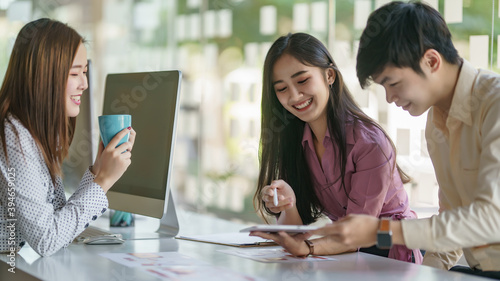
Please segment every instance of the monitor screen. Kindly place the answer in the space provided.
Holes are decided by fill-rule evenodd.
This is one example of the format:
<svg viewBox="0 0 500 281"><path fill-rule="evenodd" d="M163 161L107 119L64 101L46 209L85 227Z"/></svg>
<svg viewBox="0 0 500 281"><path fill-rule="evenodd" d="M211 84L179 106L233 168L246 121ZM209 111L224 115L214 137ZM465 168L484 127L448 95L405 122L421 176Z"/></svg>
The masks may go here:
<svg viewBox="0 0 500 281"><path fill-rule="evenodd" d="M137 134L132 153L132 163L123 175L107 193L110 208L153 217L161 218L165 211L166 202L169 198L169 182L172 166L175 138L176 118L179 106L179 91L181 76L180 71L161 71L155 72L108 74L106 81L102 115L119 114L130 114L132 118L132 126Z"/></svg>

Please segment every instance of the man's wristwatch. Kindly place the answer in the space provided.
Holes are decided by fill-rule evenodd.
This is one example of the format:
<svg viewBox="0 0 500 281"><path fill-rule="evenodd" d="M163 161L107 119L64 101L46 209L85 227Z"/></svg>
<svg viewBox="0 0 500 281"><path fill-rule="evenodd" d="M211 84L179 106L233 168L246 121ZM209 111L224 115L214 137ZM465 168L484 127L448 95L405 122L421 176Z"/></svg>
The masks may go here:
<svg viewBox="0 0 500 281"><path fill-rule="evenodd" d="M376 246L381 249L390 249L392 246L392 232L390 228L390 224L391 218L387 217L384 217L380 219L379 226L377 233L377 242Z"/></svg>

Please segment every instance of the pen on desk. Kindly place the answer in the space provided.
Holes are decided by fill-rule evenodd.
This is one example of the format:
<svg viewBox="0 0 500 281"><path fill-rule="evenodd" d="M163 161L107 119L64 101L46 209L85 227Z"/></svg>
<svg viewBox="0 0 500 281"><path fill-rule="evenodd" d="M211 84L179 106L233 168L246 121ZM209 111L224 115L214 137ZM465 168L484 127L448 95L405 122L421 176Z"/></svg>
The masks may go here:
<svg viewBox="0 0 500 281"><path fill-rule="evenodd" d="M277 188L274 189L274 194L273 199L275 207L276 206L278 206L278 199Z"/></svg>

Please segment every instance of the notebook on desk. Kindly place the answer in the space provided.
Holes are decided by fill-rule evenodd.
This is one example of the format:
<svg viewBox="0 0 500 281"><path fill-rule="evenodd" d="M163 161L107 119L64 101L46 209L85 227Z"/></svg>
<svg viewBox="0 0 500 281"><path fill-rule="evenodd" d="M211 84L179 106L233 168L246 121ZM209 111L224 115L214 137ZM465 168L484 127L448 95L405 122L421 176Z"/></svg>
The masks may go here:
<svg viewBox="0 0 500 281"><path fill-rule="evenodd" d="M254 236L249 236L248 233L218 233L216 234L203 235L187 236L176 236L175 239L179 239L200 242L223 245L237 247L251 247L274 246L278 246L275 242L258 237Z"/></svg>

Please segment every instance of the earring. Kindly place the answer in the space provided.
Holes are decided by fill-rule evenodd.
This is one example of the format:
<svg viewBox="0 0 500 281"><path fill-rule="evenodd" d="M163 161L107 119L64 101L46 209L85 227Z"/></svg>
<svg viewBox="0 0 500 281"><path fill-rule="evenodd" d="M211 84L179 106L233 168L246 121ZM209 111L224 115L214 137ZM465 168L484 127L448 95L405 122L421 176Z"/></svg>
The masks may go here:
<svg viewBox="0 0 500 281"><path fill-rule="evenodd" d="M333 87L333 83L331 84L329 84L330 89L334 88Z"/></svg>

